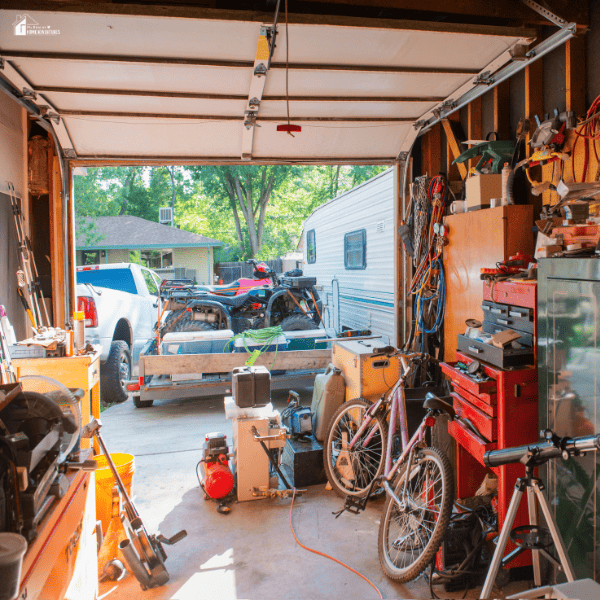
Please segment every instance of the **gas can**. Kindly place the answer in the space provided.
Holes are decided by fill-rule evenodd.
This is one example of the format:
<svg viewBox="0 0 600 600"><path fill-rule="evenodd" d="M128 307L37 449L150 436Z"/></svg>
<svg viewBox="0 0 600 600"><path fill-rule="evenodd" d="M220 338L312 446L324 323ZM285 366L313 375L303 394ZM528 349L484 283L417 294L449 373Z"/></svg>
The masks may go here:
<svg viewBox="0 0 600 600"><path fill-rule="evenodd" d="M313 391L313 396L311 406L311 411L313 415L313 434L318 441L323 441L327 431L328 426L333 414L344 400L345 390L345 381L340 369L336 368L331 364L329 364L325 373L316 376Z"/></svg>

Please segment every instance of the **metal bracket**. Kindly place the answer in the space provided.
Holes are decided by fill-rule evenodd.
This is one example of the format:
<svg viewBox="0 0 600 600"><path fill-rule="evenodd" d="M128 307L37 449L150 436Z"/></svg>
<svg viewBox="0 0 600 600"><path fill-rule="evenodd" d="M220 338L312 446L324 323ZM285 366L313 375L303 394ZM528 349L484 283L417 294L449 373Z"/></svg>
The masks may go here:
<svg viewBox="0 0 600 600"><path fill-rule="evenodd" d="M529 59L530 57L529 51L527 46L523 44L517 44L509 50L510 55L513 61L524 61Z"/></svg>
<svg viewBox="0 0 600 600"><path fill-rule="evenodd" d="M258 109L260 105L261 102L258 98L254 97L248 101L248 105L249 107Z"/></svg>
<svg viewBox="0 0 600 600"><path fill-rule="evenodd" d="M257 126L256 122L257 116L257 112L251 111L245 111L244 116L244 125L249 131L252 127Z"/></svg>
<svg viewBox="0 0 600 600"><path fill-rule="evenodd" d="M71 159L75 159L77 158L77 154L75 150L70 148L67 148L63 149L63 157L66 158Z"/></svg>
<svg viewBox="0 0 600 600"><path fill-rule="evenodd" d="M255 67L254 71L254 75L258 77L265 76L267 72L267 67L264 63L260 63Z"/></svg>
<svg viewBox="0 0 600 600"><path fill-rule="evenodd" d="M48 120L53 121L56 125L60 124L60 116L55 112L49 112L45 115Z"/></svg>
<svg viewBox="0 0 600 600"><path fill-rule="evenodd" d="M476 76L473 80L473 85L490 85L494 83L494 80L492 76L490 71L485 71ZM512 52L511 55L512 57Z"/></svg>
<svg viewBox="0 0 600 600"><path fill-rule="evenodd" d="M5 66L5 58L4 60L1 56L0 59L0 70L3 70Z"/></svg>
<svg viewBox="0 0 600 600"><path fill-rule="evenodd" d="M562 28L566 26L567 22L549 10L532 0L521 0L521 2L556 25Z"/></svg>
<svg viewBox="0 0 600 600"><path fill-rule="evenodd" d="M35 101L37 98L37 93L33 90L29 88L24 87L21 94L20 95L21 98Z"/></svg>
<svg viewBox="0 0 600 600"><path fill-rule="evenodd" d="M425 119L421 119L416 121L413 123L413 128L416 130L420 129L425 126L426 122L426 120ZM403 154L407 154L407 152L403 152L405 153L400 153Z"/></svg>
<svg viewBox="0 0 600 600"><path fill-rule="evenodd" d="M432 112L436 118L441 119L447 113L454 109L457 105L456 101L450 99L445 101L439 106L432 110Z"/></svg>

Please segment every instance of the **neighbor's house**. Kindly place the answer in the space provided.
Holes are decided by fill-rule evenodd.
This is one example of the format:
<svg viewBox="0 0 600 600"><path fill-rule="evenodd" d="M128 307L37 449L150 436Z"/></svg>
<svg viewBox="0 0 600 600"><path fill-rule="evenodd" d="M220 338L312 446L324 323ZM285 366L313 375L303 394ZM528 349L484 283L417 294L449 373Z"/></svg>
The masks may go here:
<svg viewBox="0 0 600 600"><path fill-rule="evenodd" d="M76 251L78 265L131 262L130 251L136 252L142 262L165 278L192 278L198 283L209 284L213 282L213 248L223 245L220 241L173 227L146 220L135 216L109 216L92 219L82 219L78 225ZM92 225L90 234L86 223Z"/></svg>

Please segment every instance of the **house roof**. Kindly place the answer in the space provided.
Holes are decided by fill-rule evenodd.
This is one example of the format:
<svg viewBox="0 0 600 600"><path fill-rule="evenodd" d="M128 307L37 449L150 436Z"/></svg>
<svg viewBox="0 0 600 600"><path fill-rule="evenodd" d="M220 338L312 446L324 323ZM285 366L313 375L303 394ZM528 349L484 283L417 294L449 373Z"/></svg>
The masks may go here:
<svg viewBox="0 0 600 600"><path fill-rule="evenodd" d="M94 244L85 245L85 235L79 227L76 246L77 250L118 249L148 249L221 246L222 242L205 236L143 219L137 216L111 216L81 219L85 222L94 222L93 232L103 238Z"/></svg>

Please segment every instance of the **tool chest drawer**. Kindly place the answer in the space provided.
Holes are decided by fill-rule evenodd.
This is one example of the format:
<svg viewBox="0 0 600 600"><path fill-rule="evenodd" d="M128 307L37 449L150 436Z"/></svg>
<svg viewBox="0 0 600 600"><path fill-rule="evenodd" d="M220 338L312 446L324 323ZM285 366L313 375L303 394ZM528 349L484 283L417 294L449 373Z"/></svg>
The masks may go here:
<svg viewBox="0 0 600 600"><path fill-rule="evenodd" d="M492 364L503 369L510 367L521 367L535 364L533 349L527 347L516 349L511 347L507 348L499 348L490 344L469 338L462 335L457 335L457 341L458 351L464 352L478 360L482 360Z"/></svg>
<svg viewBox="0 0 600 600"><path fill-rule="evenodd" d="M452 392L451 395L453 399L453 406L456 412L457 416L461 417L471 422L481 435L481 437L489 441L496 441L497 437L497 419L488 415L485 412L469 402L457 392Z"/></svg>
<svg viewBox="0 0 600 600"><path fill-rule="evenodd" d="M453 385L459 386L469 393L479 397L486 397L486 401L494 405L496 404L496 381L492 379L478 382L473 379L462 372L456 367L457 362L452 363L441 363L440 365L444 374L450 378Z"/></svg>
<svg viewBox="0 0 600 600"><path fill-rule="evenodd" d="M484 321L482 325L482 330L487 333L492 334L498 333L504 330L509 329L515 331L521 335L517 342L525 346L532 347L535 345L534 341L534 337L532 333L528 333L524 331L513 328L515 327L496 325L495 323Z"/></svg>
<svg viewBox="0 0 600 600"><path fill-rule="evenodd" d="M487 301L483 301L481 307L484 312L484 318L487 319L488 315L493 316L508 317L508 312L509 306L505 304L501 304L496 302Z"/></svg>
<svg viewBox="0 0 600 600"><path fill-rule="evenodd" d="M478 436L458 421L451 421L448 425L448 432L457 442L461 446L483 466L483 455L488 451L497 449L497 444L494 442L490 442Z"/></svg>
<svg viewBox="0 0 600 600"><path fill-rule="evenodd" d="M508 315L501 315L494 313L486 312L484 316L484 322L492 323L512 329L532 333L534 332L533 310L525 307L518 307L506 305Z"/></svg>

